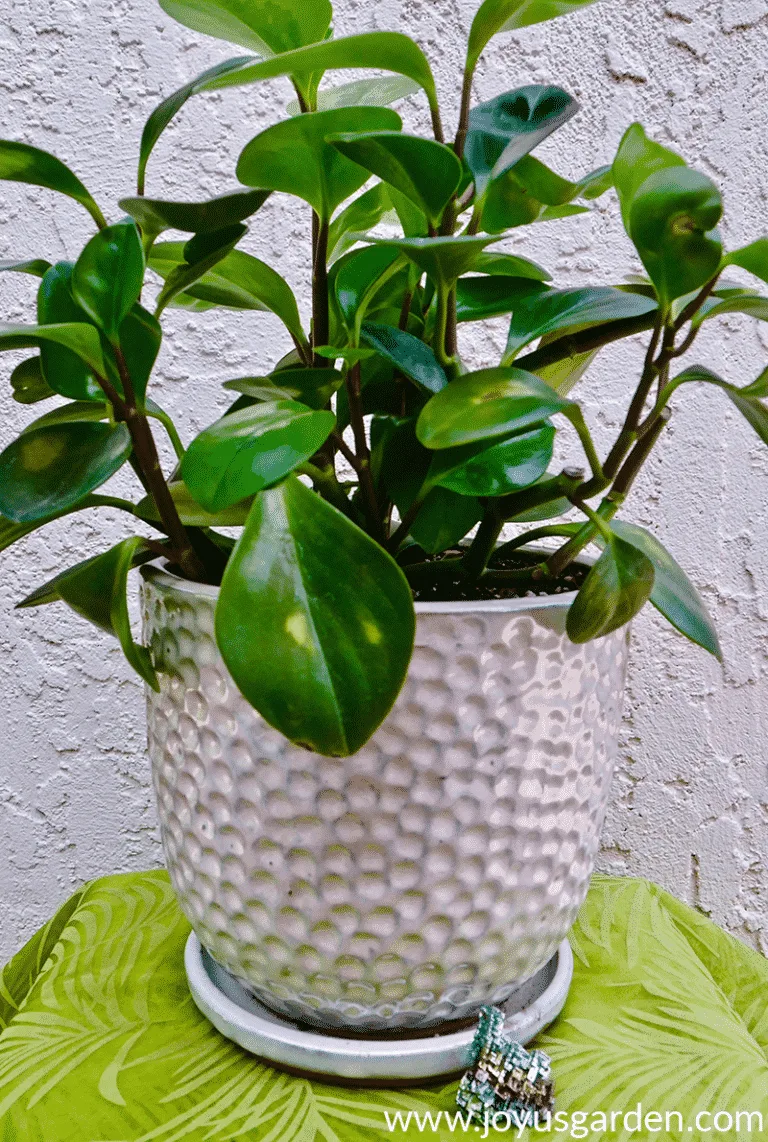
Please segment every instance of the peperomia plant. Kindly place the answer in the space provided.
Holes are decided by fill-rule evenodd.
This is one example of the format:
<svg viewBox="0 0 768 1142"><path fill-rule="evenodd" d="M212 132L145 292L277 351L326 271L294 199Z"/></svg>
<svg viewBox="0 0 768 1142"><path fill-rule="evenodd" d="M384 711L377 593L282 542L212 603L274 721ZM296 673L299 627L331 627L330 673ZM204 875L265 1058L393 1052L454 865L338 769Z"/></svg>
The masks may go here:
<svg viewBox="0 0 768 1142"><path fill-rule="evenodd" d="M63 397L0 455L1 547L70 512L119 507L155 536L134 535L57 576L18 605L27 607L60 600L114 635L150 687L158 683L149 651L133 641L125 588L130 570L157 556L182 578L220 585L215 634L224 660L242 692L266 720L294 741L326 754L347 754L360 748L386 716L404 680L414 641L414 601L549 592L580 583L566 626L574 642L598 638L628 622L649 599L682 634L719 655L717 636L697 592L656 537L614 518L669 420L672 396L685 384L716 384L768 443L768 371L746 388L732 385L700 365L674 371L704 322L733 311L768 320L768 299L721 277L730 264L768 281L768 238L726 256L717 231L723 205L717 186L633 125L611 165L573 183L532 156L535 147L576 113L578 104L560 87L524 86L473 107L471 96L475 66L492 36L575 11L592 0L484 0L471 27L457 134L446 142L431 67L419 47L403 34L380 32L333 39L329 0L161 0L162 9L186 25L256 53L224 61L167 98L152 114L141 137L137 193L119 202L127 216L110 225L80 179L52 155L17 142L0 143L0 177L52 188L86 207L98 230L73 263L30 259L1 266L40 277L36 323L0 327L0 349L37 351L10 374L16 400L26 404ZM147 394L161 339L160 319L169 307L270 311L282 320L292 347L267 374L227 381L236 398L229 411L184 447L170 417ZM144 193L148 161L160 135L194 93L286 76L296 93L285 118L250 140L236 166L242 189L200 204L152 199ZM495 244L524 225L577 213L615 187L624 224L648 274L619 286L557 288L544 268ZM311 328L305 330L293 292L278 272L239 247L249 220L275 191L305 202L313 287ZM572 390L604 345L641 332L649 335L645 361L613 448L601 458ZM460 325L509 314L509 336L500 363L468 372L458 351ZM434 138L406 134L392 103L421 89L427 98ZM551 471L555 432L570 423L584 453L577 466ZM98 491L126 463L137 477L137 503ZM161 470L152 426L166 430L179 459L170 477ZM326 72L349 67L393 74L322 87ZM603 552L588 572L575 561L595 541ZM507 523L522 525L514 539L499 543ZM187 234L184 240L160 240L166 230ZM163 282L159 288L145 282L147 268ZM154 314L144 307L154 287Z"/></svg>

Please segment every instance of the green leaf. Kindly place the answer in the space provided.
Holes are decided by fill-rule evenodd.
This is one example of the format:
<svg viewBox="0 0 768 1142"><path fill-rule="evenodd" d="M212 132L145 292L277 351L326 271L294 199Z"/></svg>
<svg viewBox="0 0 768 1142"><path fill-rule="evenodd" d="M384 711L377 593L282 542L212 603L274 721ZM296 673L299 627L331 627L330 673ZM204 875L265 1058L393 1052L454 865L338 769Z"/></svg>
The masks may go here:
<svg viewBox="0 0 768 1142"><path fill-rule="evenodd" d="M32 325L0 323L0 351L22 349L39 348L50 343L63 346L71 350L95 371L102 375L106 372L100 339L97 330L90 324L75 322L60 323Z"/></svg>
<svg viewBox="0 0 768 1142"><path fill-rule="evenodd" d="M131 452L131 438L124 424L111 425L98 422L76 422L40 427L24 433L0 454L0 513L17 522L28 522L41 519L72 506L111 477L123 464Z"/></svg>
<svg viewBox="0 0 768 1142"><path fill-rule="evenodd" d="M183 295L214 305L233 309L272 312L281 320L298 343L306 346L306 338L303 331L295 297L288 283L267 264L242 250L233 250L185 291ZM167 281L176 268L184 265L184 244L168 242L156 244L150 257L150 267Z"/></svg>
<svg viewBox="0 0 768 1142"><path fill-rule="evenodd" d="M693 326L698 328L707 320L730 313L741 313L759 320L768 321L768 298L762 297L749 291L745 291L719 300L715 298L709 298L695 315L692 322Z"/></svg>
<svg viewBox="0 0 768 1142"><path fill-rule="evenodd" d="M323 409L342 383L342 375L332 368L289 368L278 370L267 376L235 379L224 383L223 388L242 393L260 401L277 401L281 400L296 401L313 409Z"/></svg>
<svg viewBox="0 0 768 1142"><path fill-rule="evenodd" d="M210 514L195 500L187 486L182 481L171 481L168 486L172 498L182 523L186 526L205 528L211 527L244 526L252 503L252 497ZM153 497L147 495L134 508L137 517L151 523L160 523L160 517Z"/></svg>
<svg viewBox="0 0 768 1142"><path fill-rule="evenodd" d="M78 422L97 422L109 419L110 415L110 405L104 401L100 402L92 401L67 401L39 417L32 423L22 430L22 436L34 432L43 427Z"/></svg>
<svg viewBox="0 0 768 1142"><path fill-rule="evenodd" d="M719 271L722 257L722 246L716 228L722 214L722 199L716 186L707 176L686 167L672 167L659 170L648 177L634 194L629 213L629 232L641 259L657 290L661 303L665 305L682 295L701 288Z"/></svg>
<svg viewBox="0 0 768 1142"><path fill-rule="evenodd" d="M56 395L46 380L42 372L40 356L35 356L24 361L15 367L11 374L10 381L13 392L14 400L22 404L33 404Z"/></svg>
<svg viewBox="0 0 768 1142"><path fill-rule="evenodd" d="M655 300L609 287L596 287L583 289L552 290L521 297L513 313L509 331L505 361L512 361L520 350L537 338L556 333L573 332L610 322L635 318L654 311L657 307Z"/></svg>
<svg viewBox="0 0 768 1142"><path fill-rule="evenodd" d="M495 274L482 277L462 277L457 283L457 319L460 323L485 319L510 313L517 308L523 298L534 298L548 289L543 283L527 277L521 278Z"/></svg>
<svg viewBox="0 0 768 1142"><path fill-rule="evenodd" d="M387 77L361 79L320 91L317 98L317 110L327 110L347 106L384 106L389 105L420 90L420 85L414 81L403 76L389 76ZM292 101L287 108L289 114L294 115L301 113L298 101Z"/></svg>
<svg viewBox="0 0 768 1142"><path fill-rule="evenodd" d="M85 186L67 166L54 156L33 146L12 141L0 140L0 179L39 186L56 191L77 201L86 209L99 226L105 226L105 220L99 208Z"/></svg>
<svg viewBox="0 0 768 1142"><path fill-rule="evenodd" d="M415 627L412 597L405 577L392 558L353 523L293 477L256 498L244 532L225 570L216 613L216 638L227 667L244 695L267 721L293 742L327 755L349 755L361 748L388 713L404 681L412 650Z"/></svg>
<svg viewBox="0 0 768 1142"><path fill-rule="evenodd" d="M566 396L582 378L599 353L599 348L569 356L550 364L541 366L534 370L535 374L557 391L562 396Z"/></svg>
<svg viewBox="0 0 768 1142"><path fill-rule="evenodd" d="M302 0L297 5L296 0L159 0L161 8L170 16L187 27L207 35L243 46L265 56L270 56L324 40L330 26L333 11L330 0Z"/></svg>
<svg viewBox="0 0 768 1142"><path fill-rule="evenodd" d="M768 410L760 398L768 396L768 385L765 371L752 385L739 388L730 384L708 369L702 366L692 366L679 375L674 382L675 388L686 383L698 382L712 384L724 391L738 410L742 414L764 443L768 444Z"/></svg>
<svg viewBox="0 0 768 1142"><path fill-rule="evenodd" d="M434 394L445 388L448 382L445 372L436 359L431 349L424 342L408 333L390 326L369 322L361 325L361 339L385 358L394 364L398 370L426 392Z"/></svg>
<svg viewBox="0 0 768 1142"><path fill-rule="evenodd" d="M276 483L313 455L325 441L336 424L333 412L313 410L289 399L249 406L225 416L198 435L188 448L181 462L180 475L198 502L210 513L223 509Z"/></svg>
<svg viewBox="0 0 768 1142"><path fill-rule="evenodd" d="M41 365L43 377L52 390L72 399L102 401L104 395L94 370L72 349L53 342L41 345ZM92 326L91 318L76 301L72 292L72 280L74 264L69 262L58 262L47 271L43 277L37 294L37 313L39 322L44 325L67 323L76 323ZM93 328L93 334L98 341L98 333Z"/></svg>
<svg viewBox="0 0 768 1142"><path fill-rule="evenodd" d="M447 449L525 431L568 407L568 403L537 377L520 369L498 367L464 375L451 383L445 390L430 399L420 414L416 430L419 441L428 449Z"/></svg>
<svg viewBox="0 0 768 1142"><path fill-rule="evenodd" d="M644 553L653 564L655 575L650 601L675 628L692 641L722 660L722 653L714 624L698 592L685 573L658 539L644 528L615 520L611 525L612 530L620 537Z"/></svg>
<svg viewBox="0 0 768 1142"><path fill-rule="evenodd" d="M328 261L330 265L345 253L360 240L360 234L372 229L393 209L387 186L382 183L378 183L361 195L335 217L329 228Z"/></svg>
<svg viewBox="0 0 768 1142"><path fill-rule="evenodd" d="M195 237L184 244L181 250L183 261L177 262L165 277L165 284L157 298L155 314L157 318L176 296L190 289L229 254L247 231L247 227L242 224L235 224L222 230ZM153 269L157 267L157 259L153 257L149 262Z"/></svg>
<svg viewBox="0 0 768 1142"><path fill-rule="evenodd" d="M87 496L75 505L49 515L41 519L20 523L15 522L0 515L0 552L5 550L26 536L32 533L48 523L74 512L102 506L115 506L114 501L108 497L94 496Z"/></svg>
<svg viewBox="0 0 768 1142"><path fill-rule="evenodd" d="M636 193L649 176L657 172L677 167L686 167L685 162L679 155L648 138L643 127L638 123L634 123L624 134L613 164L613 178L620 202L625 229L630 234L630 212Z"/></svg>
<svg viewBox="0 0 768 1142"><path fill-rule="evenodd" d="M127 581L129 570L153 557L142 537L130 537L101 555L87 559L57 576L18 604L20 608L31 607L58 600L66 602L75 612L118 639L128 661L150 687L158 691L159 686L148 650L134 642L131 631L127 603Z"/></svg>
<svg viewBox="0 0 768 1142"><path fill-rule="evenodd" d="M590 570L568 612L565 626L569 637L575 643L584 643L606 635L622 627L640 611L650 596L654 586L654 565L642 551L613 532L610 541L596 563Z"/></svg>
<svg viewBox="0 0 768 1142"><path fill-rule="evenodd" d="M470 270L475 273L481 273L496 276L504 276L526 278L536 281L545 282L551 280L552 275L545 269L529 259L509 254L490 252L482 252L471 265Z"/></svg>
<svg viewBox="0 0 768 1142"><path fill-rule="evenodd" d="M477 197L482 196L490 182L504 174L554 131L575 115L580 105L564 90L553 86L529 85L502 94L473 108L470 113L464 156L474 178Z"/></svg>
<svg viewBox="0 0 768 1142"><path fill-rule="evenodd" d="M435 228L439 223L444 210L456 191L462 178L462 163L451 148L434 141L396 131L361 131L329 137L329 141L345 156L398 190L418 207Z"/></svg>
<svg viewBox="0 0 768 1142"><path fill-rule="evenodd" d="M592 0L484 0L473 21L469 37L467 61L469 70L473 71L476 64L487 43L497 34L510 31L572 13L594 1Z"/></svg>
<svg viewBox="0 0 768 1142"><path fill-rule="evenodd" d="M121 324L138 300L142 288L145 265L140 236L133 220L129 219L103 229L88 242L79 257L72 272L71 287L75 301L114 345Z"/></svg>
<svg viewBox="0 0 768 1142"><path fill-rule="evenodd" d="M378 282L383 286L388 281L399 260L399 250L389 246L372 245L359 250L352 251L335 265L334 286L335 296L342 315L348 323L352 323L356 316L360 317L366 307L375 297Z"/></svg>
<svg viewBox="0 0 768 1142"><path fill-rule="evenodd" d="M244 56L227 60L217 64L177 90L168 97L152 112L145 125L141 138L137 182L138 195L144 194L147 161L164 130L192 96L205 88L206 84L217 77L239 68L251 61L251 57Z"/></svg>
<svg viewBox="0 0 768 1142"><path fill-rule="evenodd" d="M545 472L552 457L555 428L548 423L530 432L518 434L507 439L488 445L472 444L453 449L444 449L435 453L426 480L465 496L490 497L506 495L535 483Z"/></svg>
<svg viewBox="0 0 768 1142"><path fill-rule="evenodd" d="M192 233L208 233L221 230L241 222L258 211L270 195L270 191L257 189L223 195L200 203L178 202L137 197L120 199L119 206L132 217L145 233L154 237L168 229L172 229Z"/></svg>
<svg viewBox="0 0 768 1142"><path fill-rule="evenodd" d="M478 499L443 487L434 487L428 494L416 518L410 527L409 535L428 554L438 554L458 544L483 516L483 509Z"/></svg>
<svg viewBox="0 0 768 1142"><path fill-rule="evenodd" d="M162 338L162 330L154 316L137 303L123 321L118 331L118 341L124 356L127 370L132 382L134 393L140 404L144 403L147 386L160 349ZM122 388L119 376L116 372L112 379L118 389Z"/></svg>
<svg viewBox="0 0 768 1142"><path fill-rule="evenodd" d="M237 167L237 177L246 185L263 187L292 194L308 202L323 221L328 221L336 208L364 184L370 176L364 169L341 154L326 138L342 133L399 130L401 121L397 113L387 108L367 107L345 107L326 111L311 113L277 123L256 136L242 151ZM296 161L296 155L301 155L301 162Z"/></svg>
<svg viewBox="0 0 768 1142"><path fill-rule="evenodd" d="M494 237L459 236L453 237L414 237L398 239L370 239L370 241L381 248L395 249L404 255L438 284L450 288L458 278L468 271L476 260L478 255L485 247L498 240Z"/></svg>
<svg viewBox="0 0 768 1142"><path fill-rule="evenodd" d="M764 281L768 283L768 238L761 238L745 247L728 254L724 260L724 265L736 265Z"/></svg>
<svg viewBox="0 0 768 1142"><path fill-rule="evenodd" d="M44 259L35 259L21 260L10 259L6 260L0 260L0 272L18 272L40 278L51 268L51 263Z"/></svg>
<svg viewBox="0 0 768 1142"><path fill-rule="evenodd" d="M390 71L409 77L426 92L434 117L437 109L437 98L434 80L429 63L421 49L405 34L394 32L370 32L315 44L282 54L259 63L250 64L207 82L205 88L210 89L247 84L280 76L317 74L333 69L370 69Z"/></svg>

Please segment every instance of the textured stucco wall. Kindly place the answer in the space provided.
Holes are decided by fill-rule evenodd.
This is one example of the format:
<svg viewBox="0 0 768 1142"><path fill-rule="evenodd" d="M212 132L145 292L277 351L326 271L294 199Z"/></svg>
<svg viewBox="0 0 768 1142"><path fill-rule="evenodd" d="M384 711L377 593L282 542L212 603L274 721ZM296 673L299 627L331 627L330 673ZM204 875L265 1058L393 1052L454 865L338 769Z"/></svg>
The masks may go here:
<svg viewBox="0 0 768 1142"><path fill-rule="evenodd" d="M602 867L651 877L695 903L741 937L768 952L768 806L766 749L768 710L768 453L715 392L692 392L680 401L667 442L633 497L628 517L653 526L699 583L719 623L726 657L724 668L681 640L649 611L637 622L620 767L605 837ZM142 694L115 647L62 607L15 614L11 603L60 568L125 535L121 519L106 514L54 524L4 557L0 588L0 958L14 949L83 878L160 862L144 749ZM634 117L722 183L727 202L726 238L733 246L768 232L768 170L765 157L768 0L605 0L579 15L496 40L478 70L477 97L532 81L558 81L583 101L583 113L541 151L566 174L577 175L611 159L623 129ZM96 7L71 0L0 0L0 81L4 135L45 146L71 163L114 219L120 194L130 193L141 124L162 96L233 50L177 27L149 0L114 0ZM264 316L176 314L169 316L156 397L174 411L186 436L205 425L224 402L217 382L270 366L287 346L279 324ZM289 97L285 81L193 100L164 139L150 165L149 193L189 199L234 187L234 162L242 144L273 118ZM337 14L338 32L386 26L412 32L433 59L449 119L453 116L462 40L478 0L343 0ZM563 284L611 283L637 267L612 203L600 203L592 215L527 231L516 248L543 261ZM4 184L0 190L0 256L74 256L90 230L85 212L50 193ZM298 290L305 289L306 217L274 199L255 220L248 248L276 263ZM768 333L734 317L709 330L695 356L739 383L754 377L768 358ZM588 412L601 442L617 429L641 347L629 344L604 355L583 390ZM35 282L8 277L0 281L1 317L8 321L27 317ZM30 419L1 386L0 443L6 443ZM478 364L502 344L504 322L497 322L462 347ZM411 122L426 126L423 100L413 99L405 110Z"/></svg>

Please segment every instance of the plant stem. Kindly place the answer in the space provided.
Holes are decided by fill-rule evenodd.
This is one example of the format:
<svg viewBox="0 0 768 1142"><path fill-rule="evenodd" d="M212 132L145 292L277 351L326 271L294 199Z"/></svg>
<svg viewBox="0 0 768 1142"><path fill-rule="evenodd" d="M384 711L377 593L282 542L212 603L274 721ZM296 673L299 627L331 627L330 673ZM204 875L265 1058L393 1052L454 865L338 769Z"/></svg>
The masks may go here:
<svg viewBox="0 0 768 1142"><path fill-rule="evenodd" d="M486 511L462 561L462 569L465 575L471 580L478 580L485 571L504 524L504 518L499 515L495 504L490 504Z"/></svg>
<svg viewBox="0 0 768 1142"><path fill-rule="evenodd" d="M579 524L560 524L543 526L521 534L497 547L493 553L489 566L491 567L500 559L526 545L543 538L558 537L572 537L578 530Z"/></svg>
<svg viewBox="0 0 768 1142"><path fill-rule="evenodd" d="M428 491L417 496L402 516L399 525L390 537L387 543L387 549L394 555L402 544L408 536L410 529L418 515L425 501Z"/></svg>
<svg viewBox="0 0 768 1142"><path fill-rule="evenodd" d="M594 479L589 483L600 484L604 487L608 483L596 450L594 443L579 406L573 404L564 410L564 414L576 430L583 448ZM602 490L601 486L596 490Z"/></svg>
<svg viewBox="0 0 768 1142"><path fill-rule="evenodd" d="M370 452L366 435L361 395L361 367L359 361L348 370L346 378L346 385L351 425L355 441L355 451L360 487L365 501L370 533L381 542L385 542L384 526L378 503L370 465Z"/></svg>
<svg viewBox="0 0 768 1142"><path fill-rule="evenodd" d="M459 120L457 133L454 144L454 150L459 158L463 157L468 130L474 69L467 61L464 72Z"/></svg>
<svg viewBox="0 0 768 1142"><path fill-rule="evenodd" d="M313 351L319 347L327 345L329 338L329 309L327 261L329 234L329 224L327 220L320 219L313 213L313 229L314 245L312 294L313 298L312 345ZM325 367L326 360L315 353L312 363L317 367Z"/></svg>
<svg viewBox="0 0 768 1142"><path fill-rule="evenodd" d="M634 441L636 432L647 398L657 374L656 353L664 327L664 315L659 312L647 350L642 373L628 410L621 430L603 466L603 473L607 479L612 480Z"/></svg>
<svg viewBox="0 0 768 1142"><path fill-rule="evenodd" d="M656 319L654 311L641 316L609 322L566 336L560 337L548 344L515 360L514 365L534 373L543 366L559 363L564 360L605 346L613 342L638 333L646 332L654 326Z"/></svg>
<svg viewBox="0 0 768 1142"><path fill-rule="evenodd" d="M611 490L607 497L610 501L616 498L620 504L629 492L641 468L649 456L659 437L671 418L671 410L663 407L659 412L653 424L637 442L627 458L615 479Z"/></svg>
<svg viewBox="0 0 768 1142"><path fill-rule="evenodd" d="M447 367L453 363L453 358L447 354L446 350L449 321L449 309L451 290L441 281L437 288L437 304L433 347L437 360L442 366Z"/></svg>

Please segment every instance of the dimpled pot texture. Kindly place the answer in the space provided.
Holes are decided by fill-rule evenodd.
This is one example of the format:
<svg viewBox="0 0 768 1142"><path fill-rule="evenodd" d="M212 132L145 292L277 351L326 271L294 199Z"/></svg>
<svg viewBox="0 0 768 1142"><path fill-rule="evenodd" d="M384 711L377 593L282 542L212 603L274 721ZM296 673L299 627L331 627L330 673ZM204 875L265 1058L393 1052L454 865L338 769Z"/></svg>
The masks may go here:
<svg viewBox="0 0 768 1142"><path fill-rule="evenodd" d="M628 640L626 629L580 647L571 643L563 628L572 595L478 603L419 604L415 652L406 682L390 715L364 748L349 758L330 758L294 746L263 721L235 688L214 642L215 588L183 582L152 566L142 569L145 630L161 674L161 692L148 695L149 746L166 861L179 902L205 948L269 1007L293 1019L321 1027L379 1033L404 1028L427 1028L473 1015L484 1003L499 1003L547 962L571 927L586 893L607 804L621 713Z"/></svg>

